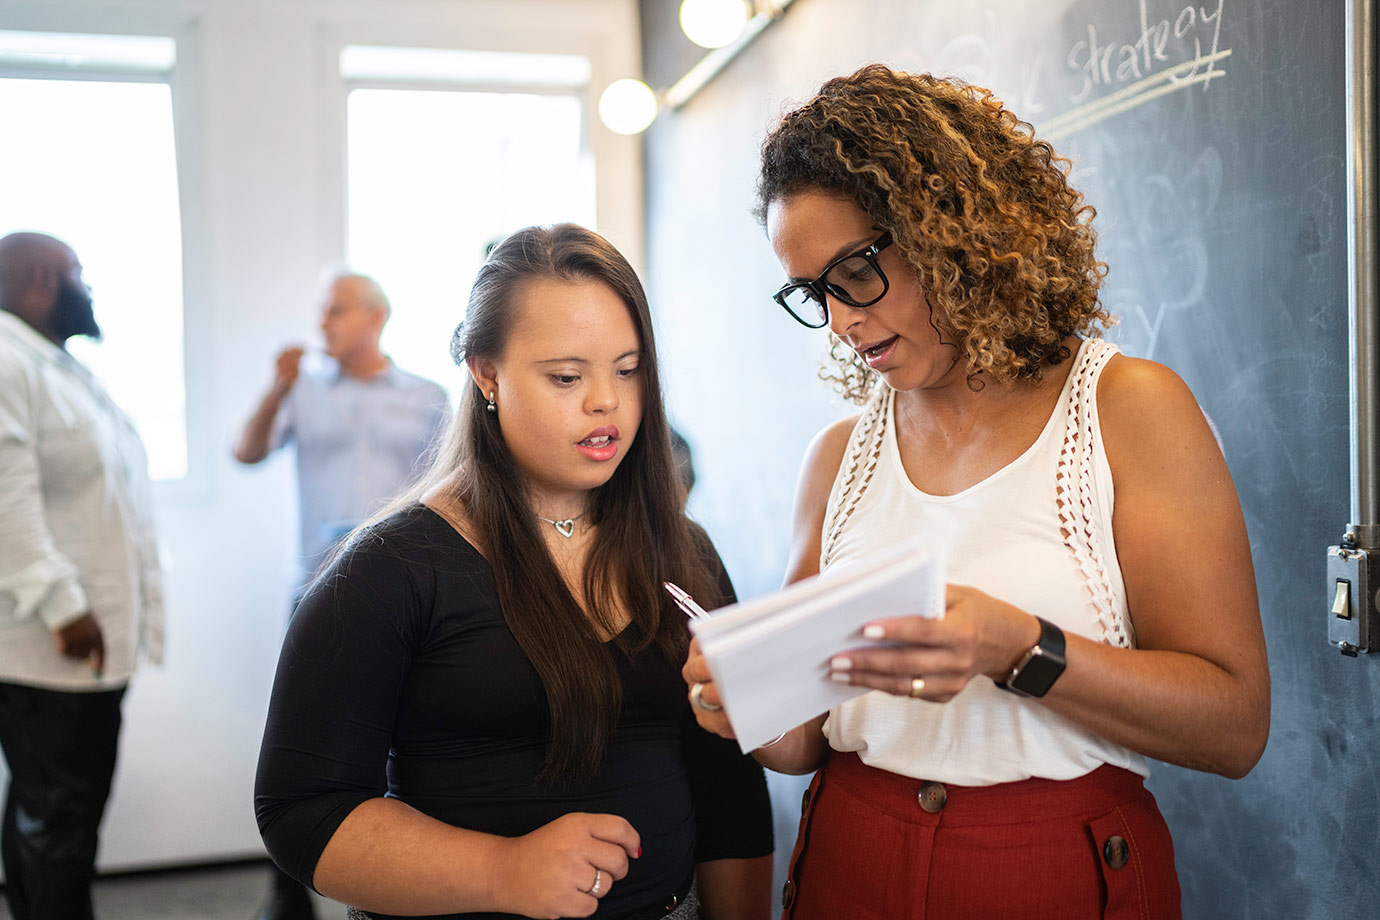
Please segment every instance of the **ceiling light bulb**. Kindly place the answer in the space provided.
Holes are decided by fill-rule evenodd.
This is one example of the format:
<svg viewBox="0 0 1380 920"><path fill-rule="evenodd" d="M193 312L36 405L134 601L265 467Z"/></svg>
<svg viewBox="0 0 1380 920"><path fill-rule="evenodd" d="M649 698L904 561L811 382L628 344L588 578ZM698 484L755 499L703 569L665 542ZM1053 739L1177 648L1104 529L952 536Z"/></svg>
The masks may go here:
<svg viewBox="0 0 1380 920"><path fill-rule="evenodd" d="M681 6L679 16L681 27L689 39L696 44L708 48L718 48L729 44L739 37L748 19L748 11L744 0L684 0Z"/></svg>
<svg viewBox="0 0 1380 920"><path fill-rule="evenodd" d="M630 135L645 131L657 115L657 99L650 87L640 80L625 78L612 83L602 92L598 106L599 115L605 126L616 133Z"/></svg>

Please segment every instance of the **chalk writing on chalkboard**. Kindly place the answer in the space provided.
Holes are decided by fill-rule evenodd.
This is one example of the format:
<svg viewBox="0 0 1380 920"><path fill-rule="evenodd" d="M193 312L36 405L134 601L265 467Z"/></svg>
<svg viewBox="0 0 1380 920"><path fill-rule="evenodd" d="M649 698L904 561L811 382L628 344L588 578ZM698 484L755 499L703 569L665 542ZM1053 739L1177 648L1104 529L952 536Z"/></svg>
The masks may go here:
<svg viewBox="0 0 1380 920"><path fill-rule="evenodd" d="M1039 46L1025 56L1003 47L1002 33L995 10L985 11L982 30L960 34L947 41L928 65L937 72L952 74L970 82L995 89L1019 116L1038 123L1039 135L1053 141L1165 95L1199 85L1206 90L1214 79L1226 76L1224 63L1233 50L1221 47L1226 0L1216 0L1216 6L1135 0L1136 22L1121 28L1090 21L1077 27L1062 56L1049 55ZM1050 101L1062 98L1073 107L1052 118L1040 120ZM1017 74L1009 73L1014 59L1020 60Z"/></svg>
<svg viewBox="0 0 1380 920"><path fill-rule="evenodd" d="M1063 60L1068 71L1079 77L1077 86L1068 98L1077 107L1040 125L1040 134L1051 139L1064 136L1164 95L1200 84L1206 89L1214 78L1227 74L1219 64L1231 55L1231 49L1219 49L1226 0L1218 0L1215 9L1190 4L1156 20L1151 15L1152 0L1138 0L1139 33L1111 39L1105 38L1094 23L1087 23L1085 36L1072 44ZM1095 92L1120 87L1107 95L1091 99Z"/></svg>

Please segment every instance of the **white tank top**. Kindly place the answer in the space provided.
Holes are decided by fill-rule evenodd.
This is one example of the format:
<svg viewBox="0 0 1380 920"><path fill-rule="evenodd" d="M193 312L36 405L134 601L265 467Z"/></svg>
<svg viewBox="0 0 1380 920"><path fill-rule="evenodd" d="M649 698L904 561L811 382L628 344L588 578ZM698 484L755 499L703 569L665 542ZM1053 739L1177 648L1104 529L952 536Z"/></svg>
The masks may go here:
<svg viewBox="0 0 1380 920"><path fill-rule="evenodd" d="M1053 413L1036 441L1017 459L980 482L954 495L932 496L915 487L902 466L895 433L894 392L885 387L869 402L851 437L829 499L823 530L821 570L866 559L900 541L926 537L947 543L950 583L972 586L1071 632L1114 646L1134 647L1112 532L1113 484L1100 433L1095 396L1098 377L1117 348L1098 339L1081 345ZM832 709L823 729L834 750L855 751L866 764L901 775L963 785L985 785L1031 778L1072 779L1108 763L1148 776L1144 758L1081 727L1032 700L999 689L987 677L977 677L951 702L935 703L873 691Z"/></svg>

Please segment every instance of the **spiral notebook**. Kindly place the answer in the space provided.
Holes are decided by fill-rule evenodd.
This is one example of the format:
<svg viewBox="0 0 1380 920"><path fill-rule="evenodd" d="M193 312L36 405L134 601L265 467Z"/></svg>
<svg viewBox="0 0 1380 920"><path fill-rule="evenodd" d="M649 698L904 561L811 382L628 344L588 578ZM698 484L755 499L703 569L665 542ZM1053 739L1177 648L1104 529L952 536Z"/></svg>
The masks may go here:
<svg viewBox="0 0 1380 920"><path fill-rule="evenodd" d="M715 610L707 620L693 620L689 626L697 639L744 752L750 751L792 728L868 690L828 680L828 662L834 654L849 649L888 644L862 638L861 627L878 618L911 615L939 618L944 612L945 558L938 550L909 543L860 563L833 568L819 576L796 583L775 594Z"/></svg>

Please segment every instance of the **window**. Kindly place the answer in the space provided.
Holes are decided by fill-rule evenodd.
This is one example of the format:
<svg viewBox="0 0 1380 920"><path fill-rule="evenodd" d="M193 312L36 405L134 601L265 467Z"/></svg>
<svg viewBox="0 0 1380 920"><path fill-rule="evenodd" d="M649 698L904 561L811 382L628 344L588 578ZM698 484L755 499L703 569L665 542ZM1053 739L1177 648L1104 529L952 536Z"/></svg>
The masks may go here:
<svg viewBox="0 0 1380 920"><path fill-rule="evenodd" d="M463 314L469 289L489 244L526 225L569 221L595 225L594 164L585 144L583 104L576 91L589 81L588 61L574 56L348 48L342 55L342 70L350 84L347 100L347 248L349 264L378 278L394 306L382 345L400 366L438 381L456 394L465 380L449 359L449 340Z"/></svg>
<svg viewBox="0 0 1380 920"><path fill-rule="evenodd" d="M181 479L188 469L183 350L181 236L170 83L174 41L167 38L0 32L0 61L9 75L0 79L0 121L21 141L0 144L0 236L19 229L46 232L72 245L81 260L105 339L100 345L76 337L69 342L70 351L93 370L143 435L154 479Z"/></svg>

